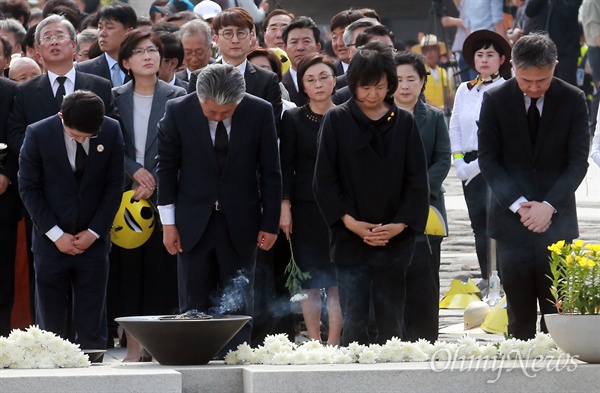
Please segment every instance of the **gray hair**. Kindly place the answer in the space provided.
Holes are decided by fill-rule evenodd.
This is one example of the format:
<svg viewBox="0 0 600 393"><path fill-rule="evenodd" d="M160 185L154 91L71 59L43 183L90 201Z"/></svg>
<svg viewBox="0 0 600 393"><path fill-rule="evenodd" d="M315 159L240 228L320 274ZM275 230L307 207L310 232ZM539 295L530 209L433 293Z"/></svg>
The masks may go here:
<svg viewBox="0 0 600 393"><path fill-rule="evenodd" d="M80 48L80 44L88 43L92 42L97 41L98 37L98 31L95 29L85 29L76 35L76 42L77 40L76 51L78 52Z"/></svg>
<svg viewBox="0 0 600 393"><path fill-rule="evenodd" d="M246 87L244 77L238 69L228 64L214 64L204 68L199 72L197 80L196 90L199 100L203 103L209 100L213 101L218 105L238 104L244 97Z"/></svg>
<svg viewBox="0 0 600 393"><path fill-rule="evenodd" d="M521 37L514 45L512 49L512 61L515 68L525 68L534 67L538 68L554 66L557 60L557 49L555 43L548 37L544 34L538 33L533 33Z"/></svg>
<svg viewBox="0 0 600 393"><path fill-rule="evenodd" d="M189 35L204 35L208 46L210 48L212 41L212 33L211 28L209 24L203 20L199 19L195 19L187 22L181 27L177 34L180 40Z"/></svg>
<svg viewBox="0 0 600 393"><path fill-rule="evenodd" d="M76 33L75 29L71 23L62 15L53 14L48 16L44 19L36 26L35 35L35 40L38 45L41 43L40 40L41 31L49 24L54 23L61 24L66 27L70 37L71 41L75 41L76 37Z"/></svg>
<svg viewBox="0 0 600 393"><path fill-rule="evenodd" d="M26 31L22 24L15 19L9 18L10 19L0 20L0 29L14 34L15 44L21 44L26 34Z"/></svg>
<svg viewBox="0 0 600 393"><path fill-rule="evenodd" d="M352 41L353 37L353 33L356 29L361 28L366 28L380 24L376 19L367 17L363 17L349 24L345 29L342 37L344 42L345 46L349 47L354 44Z"/></svg>

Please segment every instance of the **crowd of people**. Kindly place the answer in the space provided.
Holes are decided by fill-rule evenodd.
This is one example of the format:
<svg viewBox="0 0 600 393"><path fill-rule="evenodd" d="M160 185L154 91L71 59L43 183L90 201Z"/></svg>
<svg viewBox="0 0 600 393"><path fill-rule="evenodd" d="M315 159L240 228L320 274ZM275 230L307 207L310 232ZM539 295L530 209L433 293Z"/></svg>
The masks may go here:
<svg viewBox="0 0 600 393"><path fill-rule="evenodd" d="M442 24L459 28L452 51L432 33L426 31L414 45L401 45L374 8L344 9L331 17L329 43L314 20L280 8L270 11L268 1L154 0L147 17L138 15L130 5L116 1L104 6L93 0L48 0L31 9L27 0L8 0L0 3L0 67L0 143L5 143L0 162L0 336L10 333L18 244L27 244L31 321L89 349L105 348L121 341L128 347L124 361L145 361L150 357L130 334L121 334L114 319L121 316L179 314L194 310L211 314L245 314L254 317L221 352L245 342L259 345L268 333L297 334L284 270L291 258L311 277L302 283L301 309L308 337L328 345L384 343L391 338L436 340L438 336L439 272L443 235L424 234L431 205L439 211L447 228L443 183L453 164L463 187L484 289L487 285L490 249L497 249L497 263L507 297L510 334L523 340L535 336L538 304L542 315L552 313L547 246L557 241L578 238L575 192L587 172L590 145L593 159L600 166L600 131L593 133L596 115L580 81L574 39L560 33L575 20L582 0L510 1L517 9L513 23L505 23L500 0L481 1L455 0L460 18L442 17ZM154 210L151 228L142 228L141 218L125 209L123 221L133 232L151 231L146 242L133 248L112 242L113 221L121 203L133 204L147 200ZM593 75L592 94L599 88L596 50L600 43L600 4L583 0L583 23ZM447 62L457 58L461 83L455 84Z"/></svg>

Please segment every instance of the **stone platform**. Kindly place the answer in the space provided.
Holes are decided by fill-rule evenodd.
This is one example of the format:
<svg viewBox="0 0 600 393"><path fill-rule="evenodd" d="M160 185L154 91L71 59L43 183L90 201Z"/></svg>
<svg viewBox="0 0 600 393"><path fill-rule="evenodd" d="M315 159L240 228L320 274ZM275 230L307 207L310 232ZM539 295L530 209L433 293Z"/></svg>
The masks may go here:
<svg viewBox="0 0 600 393"><path fill-rule="evenodd" d="M600 391L600 365L590 365L570 359L539 362L527 361L491 361L479 364L464 362L443 362L401 363L299 366L229 366L217 361L204 366L168 367L154 363L140 364L109 363L84 369L42 370L0 370L0 391L9 393L52 392L68 393L77 392L93 393L97 392L116 393L126 392L163 393L196 392L243 393L332 392L396 392L400 391L423 392L482 392L532 391L551 392L583 392Z"/></svg>
<svg viewBox="0 0 600 393"><path fill-rule="evenodd" d="M104 364L83 369L33 370L0 370L0 393L40 392L49 393L142 392L146 393L197 392L279 392L341 392L345 393L364 392L454 392L458 393L522 391L543 392L586 392L600 391L600 365L590 365L575 361L548 361L534 364L530 361L480 364L435 362L413 363L401 363L299 366L229 366L217 361L205 366L169 367L153 363L121 363L125 349L110 349L105 356ZM442 244L442 261L440 271L441 296L448 289L452 279L458 275L470 275L476 279L479 269L474 251L474 243L460 183L452 170L444 183L450 235ZM600 169L591 160L586 178L576 192L581 239L600 242ZM460 338L466 331L459 329L462 322L462 310L440 310L440 339L450 341ZM501 340L502 336L486 334L478 329L467 332L479 341L495 342Z"/></svg>

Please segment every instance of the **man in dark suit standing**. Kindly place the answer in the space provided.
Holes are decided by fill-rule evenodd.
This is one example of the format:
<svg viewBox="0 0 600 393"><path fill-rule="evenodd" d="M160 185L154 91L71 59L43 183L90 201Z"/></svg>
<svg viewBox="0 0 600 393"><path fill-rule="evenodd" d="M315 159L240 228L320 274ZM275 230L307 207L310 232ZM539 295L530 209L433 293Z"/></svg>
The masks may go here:
<svg viewBox="0 0 600 393"><path fill-rule="evenodd" d="M284 48L290 60L291 65L287 73L283 76L282 81L290 96L290 100L298 106L304 105L308 103L308 97L299 93L297 77L297 70L298 64L303 57L317 53L321 51L320 36L320 31L317 25L311 18L304 16L300 16L287 25L282 34L282 38L284 42Z"/></svg>
<svg viewBox="0 0 600 393"><path fill-rule="evenodd" d="M99 76L111 82L113 87L117 87L129 81L130 77L118 66L118 54L120 45L125 35L131 30L136 28L137 24L137 16L135 11L129 4L116 1L101 8L98 12L98 43L100 48L104 53L97 57L77 64L76 68L79 71Z"/></svg>
<svg viewBox="0 0 600 393"><path fill-rule="evenodd" d="M221 12L213 18L212 26L217 34L213 38L218 45L222 56L222 62L232 65L238 69L244 77L246 88L246 92L270 102L273 108L274 117L277 125L280 121L282 110L281 91L276 74L272 72L256 66L247 61L247 55L251 50L251 44L254 26L252 17L246 10L240 7L234 7ZM197 70L190 75L188 92L196 91L197 74L201 71Z"/></svg>
<svg viewBox="0 0 600 393"><path fill-rule="evenodd" d="M110 114L112 110L112 99L110 82L95 75L90 75L76 70L73 66L73 55L76 44L76 33L70 22L60 15L50 15L37 25L35 37L38 47L38 52L45 65L46 73L32 79L19 85L14 100L13 109L9 117L8 134L9 147L11 152L18 155L25 136L25 131L27 126L59 112L62 97L79 89L92 91L101 98L105 106L105 113Z"/></svg>
<svg viewBox="0 0 600 393"><path fill-rule="evenodd" d="M124 177L124 165L123 140L118 122L104 116L104 103L93 92L78 90L64 98L60 113L29 126L20 156L19 193L34 222L33 249L36 274L36 320L40 327L66 337L68 292L72 287L72 304L76 341L84 349L104 348L107 336L105 300L109 261L108 256L111 246L109 231L121 200Z"/></svg>
<svg viewBox="0 0 600 393"><path fill-rule="evenodd" d="M171 100L167 103L165 115L158 125L158 203L164 230L164 243L169 253L178 255L179 302L182 311L193 309L205 312L252 314L251 288L257 249L269 250L275 241L278 232L282 187L275 125L272 108L266 101L245 93L244 76L230 64L215 64L202 70L198 76L197 93ZM231 307L219 303L217 288L225 291L241 270L250 283L243 290L243 301ZM250 340L250 326L238 335L239 343Z"/></svg>
<svg viewBox="0 0 600 393"><path fill-rule="evenodd" d="M489 235L497 241L498 265L507 299L509 320L508 332L518 339L529 339L536 335L537 301L542 315L556 312L550 291L549 246L562 238L568 242L578 236L575 193L586 173L589 144L586 103L582 91L552 76L558 59L556 45L547 37L538 33L521 37L512 48L512 62L516 76L504 84L485 93L479 120L479 162L482 173L491 189L493 196L490 208ZM547 331L542 317L541 329Z"/></svg>
<svg viewBox="0 0 600 393"><path fill-rule="evenodd" d="M15 280L15 262L17 238L17 227L21 210L17 187L17 173L18 169L17 154L8 155L8 146L0 154L5 155L4 159L0 158L0 256L0 312L0 336L7 336L10 332L11 313L14 300ZM0 143L7 144L7 119L10 112L17 84L8 79L0 77Z"/></svg>

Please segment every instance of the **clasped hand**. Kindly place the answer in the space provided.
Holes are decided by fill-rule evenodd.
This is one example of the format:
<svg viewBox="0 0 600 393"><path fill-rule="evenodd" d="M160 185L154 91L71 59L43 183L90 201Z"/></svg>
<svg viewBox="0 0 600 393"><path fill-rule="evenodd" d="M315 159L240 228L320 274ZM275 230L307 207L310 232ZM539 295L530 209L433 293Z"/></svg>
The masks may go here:
<svg viewBox="0 0 600 393"><path fill-rule="evenodd" d="M346 214L342 219L346 228L353 232L362 239L367 244L371 246L383 246L387 245L390 239L399 234L407 227L405 223L374 224L362 221L358 221Z"/></svg>
<svg viewBox="0 0 600 393"><path fill-rule="evenodd" d="M552 223L551 219L554 211L552 207L545 203L534 201L521 203L520 206L521 206L517 212L521 217L521 221L526 228L535 233L543 233L549 228Z"/></svg>
<svg viewBox="0 0 600 393"><path fill-rule="evenodd" d="M81 254L91 246L95 242L96 238L89 230L85 230L80 232L75 235L64 233L55 243L58 249L63 253L70 255L77 255Z"/></svg>

